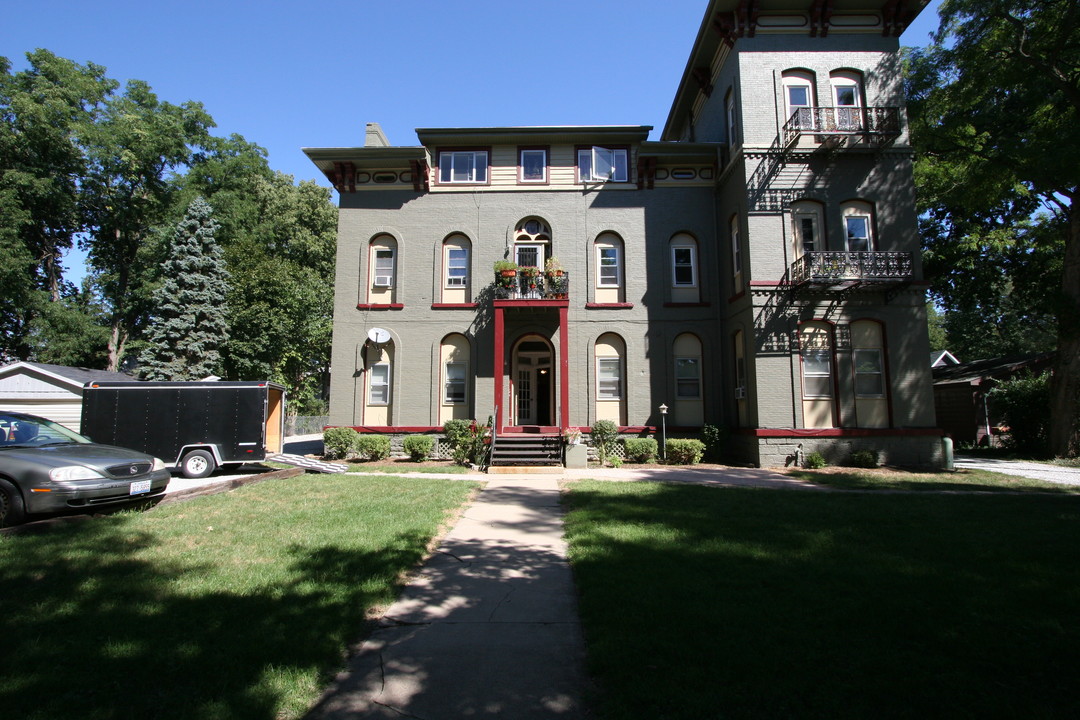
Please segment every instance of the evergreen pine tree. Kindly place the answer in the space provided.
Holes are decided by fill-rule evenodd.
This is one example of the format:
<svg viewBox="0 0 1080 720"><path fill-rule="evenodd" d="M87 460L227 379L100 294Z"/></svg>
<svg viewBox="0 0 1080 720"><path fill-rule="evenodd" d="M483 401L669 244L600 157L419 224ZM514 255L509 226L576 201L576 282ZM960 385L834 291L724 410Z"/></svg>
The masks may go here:
<svg viewBox="0 0 1080 720"><path fill-rule="evenodd" d="M162 264L163 283L155 292L153 298L154 313L146 337L148 346L140 355L139 375L148 380L198 380L219 370L220 360L219 349L227 339L226 296L229 276L221 249L214 237L219 224L212 218L212 208L201 196L190 203L183 220L177 225L167 259Z"/></svg>

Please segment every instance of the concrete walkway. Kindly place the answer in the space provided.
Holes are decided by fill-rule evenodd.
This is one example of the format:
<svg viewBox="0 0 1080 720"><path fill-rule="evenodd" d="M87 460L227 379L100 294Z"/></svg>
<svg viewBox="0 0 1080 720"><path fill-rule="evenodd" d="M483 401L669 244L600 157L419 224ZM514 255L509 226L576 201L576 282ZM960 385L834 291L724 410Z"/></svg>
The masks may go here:
<svg viewBox="0 0 1080 720"><path fill-rule="evenodd" d="M1023 477L1061 484L1080 485L1080 468L1040 463L981 457L970 455L956 455L954 465L958 468L982 470Z"/></svg>
<svg viewBox="0 0 1080 720"><path fill-rule="evenodd" d="M584 642L578 618L575 587L566 556L558 485L563 475L488 475L486 486L423 569L381 619L378 627L308 716L309 720L376 718L447 720L456 718L573 719L586 717L583 701L587 682L584 667Z"/></svg>

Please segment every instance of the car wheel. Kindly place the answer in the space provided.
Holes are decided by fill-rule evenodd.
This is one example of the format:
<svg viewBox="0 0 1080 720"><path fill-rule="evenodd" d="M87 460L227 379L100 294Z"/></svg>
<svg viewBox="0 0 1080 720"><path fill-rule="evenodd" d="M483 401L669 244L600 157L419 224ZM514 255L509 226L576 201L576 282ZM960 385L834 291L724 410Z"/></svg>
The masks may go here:
<svg viewBox="0 0 1080 720"><path fill-rule="evenodd" d="M18 490L8 481L0 478L0 527L12 526L22 523L25 518L25 508L22 497Z"/></svg>
<svg viewBox="0 0 1080 720"><path fill-rule="evenodd" d="M204 450L194 450L185 455L181 463L181 471L185 478L203 478L209 476L216 468L216 464L212 454Z"/></svg>

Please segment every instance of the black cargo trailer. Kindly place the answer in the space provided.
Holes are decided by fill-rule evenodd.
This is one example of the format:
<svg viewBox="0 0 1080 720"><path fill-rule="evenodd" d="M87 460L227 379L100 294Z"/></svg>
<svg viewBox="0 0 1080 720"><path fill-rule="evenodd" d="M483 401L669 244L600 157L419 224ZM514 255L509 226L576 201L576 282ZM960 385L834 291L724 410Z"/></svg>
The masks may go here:
<svg viewBox="0 0 1080 720"><path fill-rule="evenodd" d="M283 452L285 387L264 381L237 382L215 381L181 382L100 381L88 383L84 388L82 410L82 433L96 442L139 450L151 454L180 469L185 477L206 477L219 466L264 460L267 456Z"/></svg>

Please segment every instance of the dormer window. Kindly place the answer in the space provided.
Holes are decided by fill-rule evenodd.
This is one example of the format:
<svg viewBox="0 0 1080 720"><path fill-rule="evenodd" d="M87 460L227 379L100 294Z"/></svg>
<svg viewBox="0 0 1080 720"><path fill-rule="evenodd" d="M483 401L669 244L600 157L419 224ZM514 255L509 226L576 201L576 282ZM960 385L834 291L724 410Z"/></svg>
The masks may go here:
<svg viewBox="0 0 1080 720"><path fill-rule="evenodd" d="M484 150L457 150L439 152L439 183L483 184L488 182L488 152Z"/></svg>
<svg viewBox="0 0 1080 720"><path fill-rule="evenodd" d="M578 149L578 170L580 182L628 182L629 178L628 167L628 148L606 148L598 146Z"/></svg>

